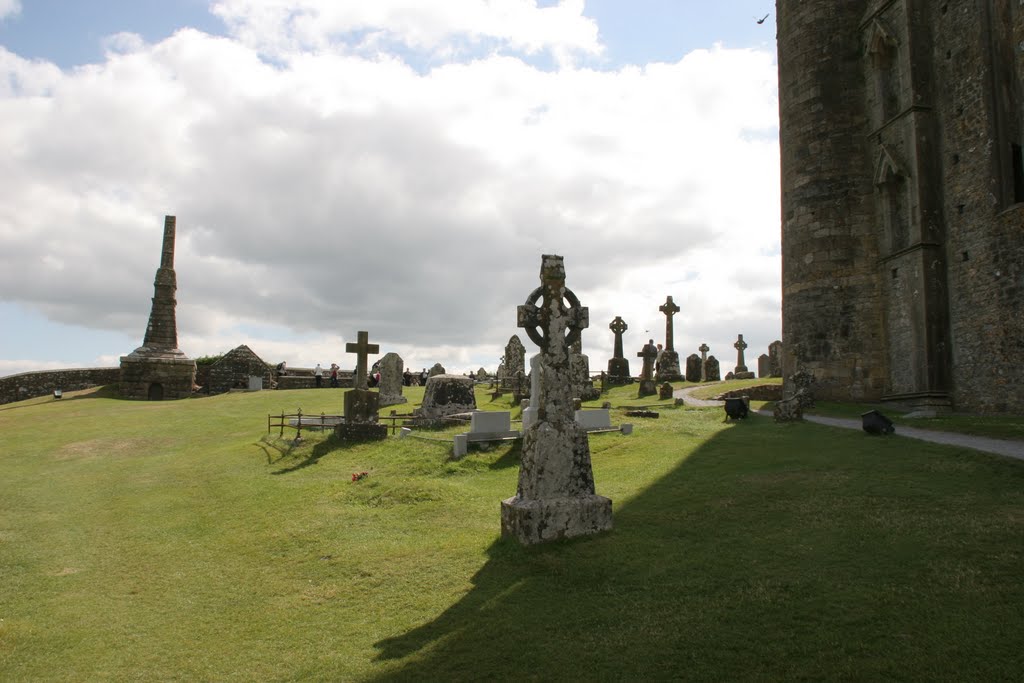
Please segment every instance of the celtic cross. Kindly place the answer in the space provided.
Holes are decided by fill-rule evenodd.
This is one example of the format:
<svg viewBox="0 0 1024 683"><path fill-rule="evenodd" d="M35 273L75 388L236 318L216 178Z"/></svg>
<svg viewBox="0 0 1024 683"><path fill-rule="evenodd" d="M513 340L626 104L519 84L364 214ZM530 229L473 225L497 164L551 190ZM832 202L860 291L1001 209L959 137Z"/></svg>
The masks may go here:
<svg viewBox="0 0 1024 683"><path fill-rule="evenodd" d="M680 311L680 307L673 302L672 296L667 296L666 302L658 309L666 315L666 336L665 351L674 351L673 315Z"/></svg>
<svg viewBox="0 0 1024 683"><path fill-rule="evenodd" d="M738 354L737 359L737 367L745 367L744 350L749 346L743 339L743 335L739 333L737 342L733 345L737 350Z"/></svg>
<svg viewBox="0 0 1024 683"><path fill-rule="evenodd" d="M589 326L589 312L587 307L583 307L574 293L565 286L565 273L563 257L555 255L543 255L540 277L542 284L529 295L525 303L517 308L517 326L524 328L530 339L540 347L549 364L559 366L568 365L567 347L580 339L581 331Z"/></svg>
<svg viewBox="0 0 1024 683"><path fill-rule="evenodd" d="M614 334L614 349L613 358L623 358L623 345L622 334L628 329L628 325L620 316L616 316L614 320L610 323L609 328Z"/></svg>

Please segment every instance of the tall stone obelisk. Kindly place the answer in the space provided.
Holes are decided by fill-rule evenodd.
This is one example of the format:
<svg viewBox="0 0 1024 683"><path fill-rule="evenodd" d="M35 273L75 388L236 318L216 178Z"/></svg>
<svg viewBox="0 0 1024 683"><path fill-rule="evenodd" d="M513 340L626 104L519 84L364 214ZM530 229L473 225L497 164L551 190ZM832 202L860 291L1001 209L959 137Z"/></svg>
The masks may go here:
<svg viewBox="0 0 1024 683"><path fill-rule="evenodd" d="M175 242L176 220L175 216L165 216L161 261L155 277L151 311L142 346L120 359L120 392L123 398L150 400L175 399L185 398L191 395L195 379L196 363L177 348L177 336L175 310L176 275L173 267Z"/></svg>

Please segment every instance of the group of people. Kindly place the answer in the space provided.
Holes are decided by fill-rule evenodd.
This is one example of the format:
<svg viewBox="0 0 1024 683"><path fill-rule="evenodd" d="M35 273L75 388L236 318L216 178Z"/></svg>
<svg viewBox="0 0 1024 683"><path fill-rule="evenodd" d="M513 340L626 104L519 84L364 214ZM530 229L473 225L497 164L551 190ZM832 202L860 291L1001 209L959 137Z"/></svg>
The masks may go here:
<svg viewBox="0 0 1024 683"><path fill-rule="evenodd" d="M332 363L329 372L330 386L335 388L339 386L338 375L340 368L337 364ZM322 387L322 381L324 373L321 364L317 363L314 369L313 375L314 376L317 389Z"/></svg>
<svg viewBox="0 0 1024 683"><path fill-rule="evenodd" d="M403 386L417 386L426 384L429 374L425 367L420 373L413 373L407 368L403 374ZM378 362L373 365L367 377L367 382L370 387L376 387L380 385L381 375ZM340 368L337 364L331 363L329 371L325 374L329 375L330 387L339 387L339 374ZM325 372L321 364L317 363L313 371L316 387L321 389ZM280 362L276 369L279 376L288 374L288 369L285 362Z"/></svg>

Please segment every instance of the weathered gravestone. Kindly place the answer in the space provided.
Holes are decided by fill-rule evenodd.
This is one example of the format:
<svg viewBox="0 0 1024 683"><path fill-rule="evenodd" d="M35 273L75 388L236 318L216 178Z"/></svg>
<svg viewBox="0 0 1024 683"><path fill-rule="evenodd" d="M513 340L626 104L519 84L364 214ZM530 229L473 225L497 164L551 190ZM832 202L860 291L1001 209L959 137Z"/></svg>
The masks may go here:
<svg viewBox="0 0 1024 683"><path fill-rule="evenodd" d="M571 347L570 356L570 363L573 386L573 396L585 401L594 400L600 397L600 390L596 389L590 376L589 365L589 357L582 353L582 345L579 338Z"/></svg>
<svg viewBox="0 0 1024 683"><path fill-rule="evenodd" d="M428 378L433 376L446 374L445 368L439 363L435 363L428 372Z"/></svg>
<svg viewBox="0 0 1024 683"><path fill-rule="evenodd" d="M636 355L643 359L643 363L638 391L638 397L643 397L653 395L657 393L656 384L653 377L653 368L655 360L657 356L657 350L652 338Z"/></svg>
<svg viewBox="0 0 1024 683"><path fill-rule="evenodd" d="M482 367L480 367L477 372L476 377L476 381L483 382L487 380L488 374L486 370Z"/></svg>
<svg viewBox="0 0 1024 683"><path fill-rule="evenodd" d="M716 357L712 355L708 357L705 366L705 377L708 382L721 381L720 364Z"/></svg>
<svg viewBox="0 0 1024 683"><path fill-rule="evenodd" d="M614 335L614 349L613 356L608 362L608 368L607 372L609 384L616 385L627 384L632 381L630 374L629 361L623 356L623 342L622 335L628 328L627 324L621 317L617 316L608 326Z"/></svg>
<svg viewBox="0 0 1024 683"><path fill-rule="evenodd" d="M782 357L783 345L781 341L777 340L769 344L769 365L771 377L782 377Z"/></svg>
<svg viewBox="0 0 1024 683"><path fill-rule="evenodd" d="M405 403L409 400L402 395L403 389L404 360L396 353L390 352L381 359L379 365L380 377L379 392L379 403L380 407Z"/></svg>
<svg viewBox="0 0 1024 683"><path fill-rule="evenodd" d="M513 384L518 372L526 373L525 360L525 348L518 335L512 335L509 340L505 348L504 364L505 368L504 375L502 376L504 388L513 388Z"/></svg>
<svg viewBox="0 0 1024 683"><path fill-rule="evenodd" d="M415 413L416 417L426 420L434 420L460 413L469 413L477 408L473 389L474 383L470 378L460 375L439 374L430 377L427 382L421 407Z"/></svg>
<svg viewBox="0 0 1024 683"><path fill-rule="evenodd" d="M683 378L680 370L679 355L674 349L674 335L673 316L681 310L674 302L671 296L667 296L666 302L658 308L666 317L666 323L665 346L660 358L657 362L656 375L656 380L660 382L677 381Z"/></svg>
<svg viewBox="0 0 1024 683"><path fill-rule="evenodd" d="M702 374L703 364L701 358L695 354L692 354L686 358L686 364L685 379L689 382L700 382L702 379Z"/></svg>
<svg viewBox="0 0 1024 683"><path fill-rule="evenodd" d="M502 535L515 537L522 544L529 545L598 533L612 528L612 507L610 499L596 495L587 434L575 420L571 383L569 348L589 322L588 313L571 290L565 287L565 274L562 256L546 255L542 257L541 286L534 290L518 310L518 324L540 348L540 359L535 372L539 382L536 421L524 432L522 459L516 496L503 501L501 505Z"/></svg>
<svg viewBox="0 0 1024 683"><path fill-rule="evenodd" d="M764 378L770 376L770 357L766 354L761 354L758 358L758 369L757 373L759 378Z"/></svg>
<svg viewBox="0 0 1024 683"><path fill-rule="evenodd" d="M353 388L344 394L344 422L335 426L335 433L339 439L349 441L377 440L387 438L387 427L378 423L379 409L379 393L367 390L367 356L379 352L379 345L368 343L368 331L358 331L356 343L346 343L346 351L357 355L356 369L353 378Z"/></svg>
<svg viewBox="0 0 1024 683"><path fill-rule="evenodd" d="M667 382L664 383L659 386L659 399L671 399L673 396L673 388L671 384Z"/></svg>

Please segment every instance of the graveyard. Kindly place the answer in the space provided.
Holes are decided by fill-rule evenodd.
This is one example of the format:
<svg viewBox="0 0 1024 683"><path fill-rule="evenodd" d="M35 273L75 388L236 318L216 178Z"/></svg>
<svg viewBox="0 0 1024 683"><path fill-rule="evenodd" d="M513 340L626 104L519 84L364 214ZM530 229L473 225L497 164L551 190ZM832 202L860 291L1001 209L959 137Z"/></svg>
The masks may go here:
<svg viewBox="0 0 1024 683"><path fill-rule="evenodd" d="M530 547L501 536L501 502L515 493L522 449L519 440L471 446L465 458L452 460L451 438L467 427L453 425L420 430L421 437L343 443L331 432L267 432L267 416L283 412L338 414L346 389L235 392L176 401L127 401L112 386L0 405L5 447L0 462L5 494L0 501L0 677L9 680L574 680L1011 679L1024 667L1024 586L1019 579L1024 550L1024 462L968 450L799 422L778 424L764 414L727 422L720 408L687 408L625 384L584 405L612 404L612 423L633 422L633 433L592 433L589 446L597 493L614 501L614 529L593 536ZM480 383L474 396L481 411L519 410L508 394L497 399ZM424 387L405 387L406 402L380 410L410 413L422 404ZM651 407L657 419L625 418L627 409ZM1018 438L1020 426L1006 420L989 425ZM851 413L858 406L824 403L824 413ZM705 396L751 381L704 387Z"/></svg>

